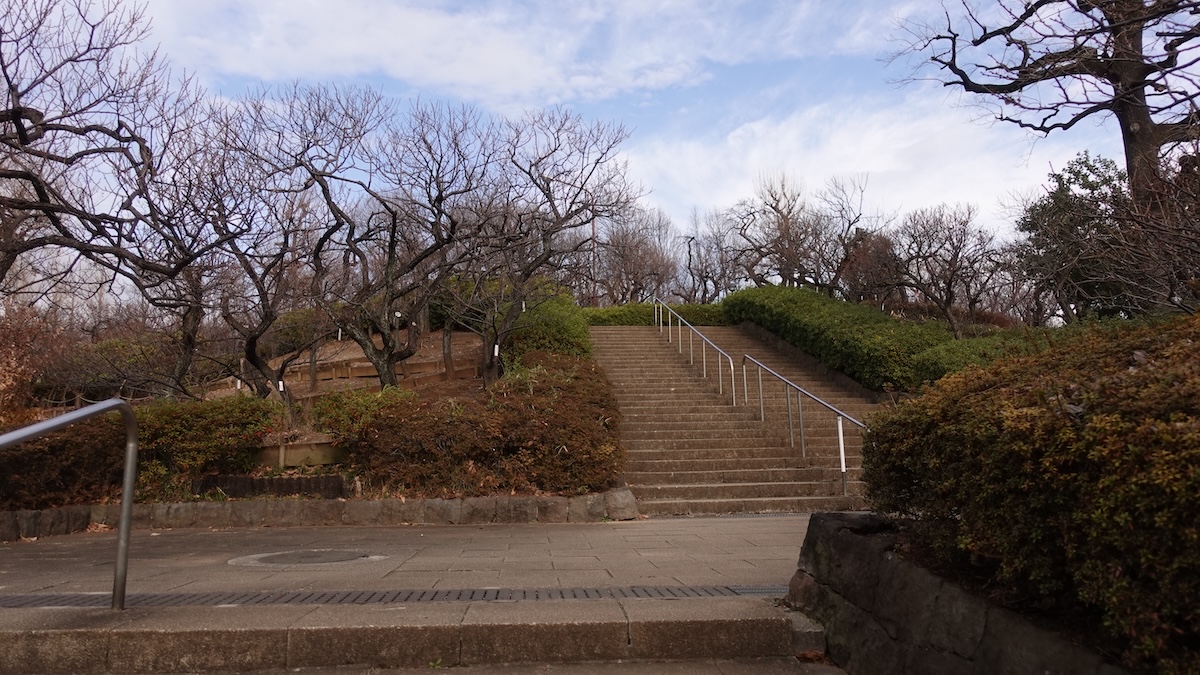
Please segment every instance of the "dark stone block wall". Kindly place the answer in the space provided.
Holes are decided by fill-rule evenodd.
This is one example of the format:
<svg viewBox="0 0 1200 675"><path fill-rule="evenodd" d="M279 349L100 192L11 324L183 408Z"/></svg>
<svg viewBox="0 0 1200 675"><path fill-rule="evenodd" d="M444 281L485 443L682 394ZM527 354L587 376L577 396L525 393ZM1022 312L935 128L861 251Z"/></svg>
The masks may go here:
<svg viewBox="0 0 1200 675"><path fill-rule="evenodd" d="M1126 672L1102 660L1097 654L1037 627L1016 614L992 605L895 554L896 534L886 519L869 514L819 513L812 516L796 572L791 581L787 602L824 625L829 657L853 675L893 674L902 675L1118 675Z"/></svg>

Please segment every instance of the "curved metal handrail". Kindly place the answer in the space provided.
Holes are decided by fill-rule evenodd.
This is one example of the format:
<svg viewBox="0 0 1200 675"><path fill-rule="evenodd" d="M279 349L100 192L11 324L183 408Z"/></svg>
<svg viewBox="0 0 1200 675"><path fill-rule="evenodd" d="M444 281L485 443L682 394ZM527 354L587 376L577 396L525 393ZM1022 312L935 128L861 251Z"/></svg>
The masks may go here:
<svg viewBox="0 0 1200 675"><path fill-rule="evenodd" d="M796 401L797 413L800 423L801 451L802 457L806 458L806 445L801 394L834 413L837 418L840 465L843 491L843 495L847 495L847 469L843 423L844 418L865 431L867 425L789 380L749 354L743 354L742 361L744 401L748 406L747 361L757 366L760 410L760 421L765 422L765 409L762 380L762 374L764 370L784 384L784 391L787 404L790 441L793 448L795 447L795 426L793 420L791 390L796 391Z"/></svg>
<svg viewBox="0 0 1200 675"><path fill-rule="evenodd" d="M655 297L652 300L654 311L654 322L662 333L665 320L668 343L672 342L672 316L676 319L674 323L677 328L678 350L682 354L682 338L684 325L689 329L689 364L694 366L694 337L699 337L702 341L701 347L702 365L702 375L707 379L707 362L705 345L709 346L718 354L726 360L730 368L732 405L736 407L736 374L734 362L731 356L706 337L665 303ZM723 395L723 374L718 367L718 383L719 393Z"/></svg>
<svg viewBox="0 0 1200 675"><path fill-rule="evenodd" d="M130 405L122 399L114 398L87 406L65 414L0 435L0 449L25 442L84 420L118 409L123 417L126 434L126 448L118 534L118 544L112 601L112 609L124 610L129 545L138 454L137 423Z"/></svg>

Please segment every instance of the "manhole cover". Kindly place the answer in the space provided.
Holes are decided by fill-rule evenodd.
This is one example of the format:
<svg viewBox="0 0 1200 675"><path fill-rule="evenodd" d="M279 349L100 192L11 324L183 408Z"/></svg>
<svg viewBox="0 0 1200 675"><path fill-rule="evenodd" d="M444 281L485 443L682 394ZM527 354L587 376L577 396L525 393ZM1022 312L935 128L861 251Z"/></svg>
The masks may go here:
<svg viewBox="0 0 1200 675"><path fill-rule="evenodd" d="M240 566L287 566L310 565L332 565L383 560L386 556L370 554L362 551L323 549L299 550L251 555L237 558L230 560L228 564Z"/></svg>
<svg viewBox="0 0 1200 675"><path fill-rule="evenodd" d="M364 553L355 551L323 550L298 550L268 555L259 559L259 563L283 565L333 563L351 561L368 556Z"/></svg>

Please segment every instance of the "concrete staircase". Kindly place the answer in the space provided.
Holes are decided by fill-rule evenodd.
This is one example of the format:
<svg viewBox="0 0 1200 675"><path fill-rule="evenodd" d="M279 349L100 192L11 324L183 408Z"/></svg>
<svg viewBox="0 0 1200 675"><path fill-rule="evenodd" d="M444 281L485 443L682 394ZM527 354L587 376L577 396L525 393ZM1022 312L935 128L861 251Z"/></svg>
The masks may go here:
<svg viewBox="0 0 1200 675"><path fill-rule="evenodd" d="M759 419L758 387L755 367L748 367L749 401L743 389L741 356L746 353L860 421L874 406L870 392L821 372L820 367L784 353L736 327L703 327L700 331L735 359L737 405L733 405L727 362L722 386L718 388L715 352L708 350L708 378L701 377L700 339L692 340L694 365L689 365L689 343L685 332L682 353L655 327L592 327L595 356L612 382L623 415L621 436L629 452L626 480L638 500L641 513L649 515L789 512L862 509L860 474L862 440L855 425L844 423L848 468L847 496L843 496L835 414L805 399L804 404L804 451L797 425L794 448L790 440L783 384L763 373L765 423Z"/></svg>

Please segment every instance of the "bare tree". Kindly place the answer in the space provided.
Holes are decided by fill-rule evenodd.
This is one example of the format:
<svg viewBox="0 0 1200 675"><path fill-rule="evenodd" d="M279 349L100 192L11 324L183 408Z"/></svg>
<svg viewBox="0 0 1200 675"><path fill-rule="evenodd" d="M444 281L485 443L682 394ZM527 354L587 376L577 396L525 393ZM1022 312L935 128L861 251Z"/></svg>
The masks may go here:
<svg viewBox="0 0 1200 675"><path fill-rule="evenodd" d="M848 246L849 251L844 260L840 281L846 300L884 307L889 301L897 299L898 291L902 286L900 261L897 255L894 242L887 234L859 229L853 235Z"/></svg>
<svg viewBox="0 0 1200 675"><path fill-rule="evenodd" d="M742 285L745 265L742 259L744 253L738 241L738 223L733 220L728 212L719 210L709 210L702 215L694 210L691 216L691 232L680 239L685 250L680 279L674 291L675 295L685 302L705 304L719 301Z"/></svg>
<svg viewBox="0 0 1200 675"><path fill-rule="evenodd" d="M994 235L973 225L974 209L968 206L942 206L909 212L892 234L899 263L900 282L919 295L919 299L933 304L948 322L957 339L964 335L965 320L961 312L965 310L967 320L979 307L996 269L992 244Z"/></svg>
<svg viewBox="0 0 1200 675"><path fill-rule="evenodd" d="M423 327L417 319L465 249L457 245L481 226L474 207L487 187L496 150L492 123L471 109L418 104L404 116L378 93L371 90L292 86L276 98L260 96L245 102L256 129L254 153L280 181L291 180L287 189L312 192L315 215L322 227L309 246L313 298L362 350L375 367L383 386L396 385L395 365L418 351Z"/></svg>
<svg viewBox="0 0 1200 675"><path fill-rule="evenodd" d="M821 290L830 295L843 291L842 279L857 232L864 229L876 229L879 218L865 215L863 204L866 182L864 177L830 179L824 188L811 196L806 196L798 184L782 174L760 180L755 200L743 201L732 209L732 216L740 222L740 233L747 246L743 254L748 277L756 284L777 283L786 286L805 286Z"/></svg>
<svg viewBox="0 0 1200 675"><path fill-rule="evenodd" d="M482 369L485 382L494 381L500 374L499 353L507 337L519 327L520 315L535 301L553 296L546 292L546 277L590 238L577 236L599 220L615 218L627 211L638 197L637 189L628 182L625 165L617 153L628 134L622 127L603 123L587 123L578 115L562 109L549 109L505 122L503 189L497 200L488 202L489 217L481 221L485 226L471 248L470 265L457 269L458 283L450 287L458 292L458 311L469 318L463 323L480 333L484 340Z"/></svg>
<svg viewBox="0 0 1200 675"><path fill-rule="evenodd" d="M1200 82L1196 68L1200 35L1200 1L1108 0L1101 2L1070 0L1001 0L983 5L963 1L956 11L947 10L938 25L910 23L907 27L911 40L909 52L925 57L946 84L980 96L998 119L1041 133L1071 129L1090 117L1112 114L1120 129L1134 202L1145 206L1154 202L1161 187L1160 161L1165 150L1195 138L1200 118L1195 111Z"/></svg>
<svg viewBox="0 0 1200 675"><path fill-rule="evenodd" d="M8 0L0 13L0 71L8 104L0 112L0 274L8 274L16 258L47 248L87 257L142 287L173 276L216 243L158 208L155 185L171 158L168 148L177 133L186 134L185 121L200 102L199 91L188 82L174 82L166 65L151 52L137 52L133 47L144 40L148 28L140 9L129 9L116 0L93 2L82 0Z"/></svg>
<svg viewBox="0 0 1200 675"><path fill-rule="evenodd" d="M616 305L646 301L652 297L662 297L673 283L676 272L675 261L669 250L672 228L670 218L662 211L657 209L633 208L627 213L605 220L598 248L598 283L603 292L601 304Z"/></svg>

